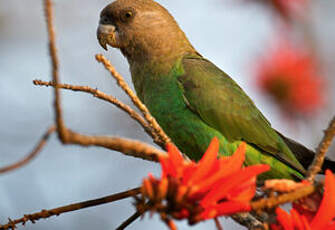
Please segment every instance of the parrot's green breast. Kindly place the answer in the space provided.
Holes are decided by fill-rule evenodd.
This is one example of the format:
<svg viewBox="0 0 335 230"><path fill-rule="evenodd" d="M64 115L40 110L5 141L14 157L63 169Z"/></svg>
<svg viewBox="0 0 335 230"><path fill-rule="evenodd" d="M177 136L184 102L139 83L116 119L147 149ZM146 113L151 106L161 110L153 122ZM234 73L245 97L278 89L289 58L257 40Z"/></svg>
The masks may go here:
<svg viewBox="0 0 335 230"><path fill-rule="evenodd" d="M283 178L294 179L303 177L300 173L293 169L255 145L243 139L233 139L224 134L230 131L235 136L237 132L231 124L227 124L227 128L223 132L219 125L211 123L211 119L207 120L202 117L205 113L201 114L195 110L188 100L189 96L189 92L185 92L185 90L196 90L197 84L198 83L184 80L187 73L183 59L179 59L169 71L159 71L159 66L142 66L138 69L132 68L132 78L138 95L167 134L178 147L183 152L190 158L197 161L202 157L213 137L217 137L220 141L220 153L223 155L232 155L242 140L247 142L246 158L245 165L250 165L263 163L271 165L271 170L261 175L260 180L271 178ZM206 108L211 109L210 105L203 104ZM207 85L214 84L210 80ZM293 162L297 162L293 155ZM214 82L216 85L221 83ZM227 110L230 106L226 105ZM206 111L205 107L201 110ZM220 105L224 108L224 104ZM207 84L203 82L200 84Z"/></svg>

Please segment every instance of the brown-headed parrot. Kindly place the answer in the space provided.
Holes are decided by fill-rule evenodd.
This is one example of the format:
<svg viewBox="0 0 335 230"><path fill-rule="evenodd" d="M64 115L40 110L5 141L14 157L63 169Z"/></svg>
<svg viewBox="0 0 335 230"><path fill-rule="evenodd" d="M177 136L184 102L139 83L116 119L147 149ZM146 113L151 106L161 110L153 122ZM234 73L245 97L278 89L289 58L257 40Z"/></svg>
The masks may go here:
<svg viewBox="0 0 335 230"><path fill-rule="evenodd" d="M101 13L97 35L100 45L107 50L107 45L120 49L123 55L127 58L130 68L132 79L138 96L146 105L163 129L183 153L193 160L199 160L213 138L217 137L220 142L220 155L231 155L242 141L247 143L245 166L261 163L271 165L271 170L261 176L261 180L272 178L284 178L293 179L302 178L306 172L306 167L311 163L314 153L301 145L283 136L275 130L247 95L235 82L232 78L196 51L171 14L163 7L152 0L118 0L104 7Z"/></svg>

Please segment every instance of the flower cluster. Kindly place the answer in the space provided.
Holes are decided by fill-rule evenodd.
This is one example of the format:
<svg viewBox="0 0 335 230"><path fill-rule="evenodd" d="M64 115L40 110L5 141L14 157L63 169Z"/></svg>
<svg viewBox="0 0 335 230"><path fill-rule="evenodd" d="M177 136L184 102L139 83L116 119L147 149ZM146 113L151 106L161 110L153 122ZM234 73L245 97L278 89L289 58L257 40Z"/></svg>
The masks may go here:
<svg viewBox="0 0 335 230"><path fill-rule="evenodd" d="M267 55L259 62L256 70L257 82L260 89L265 93L273 98L276 103L280 106L285 113L289 113L290 115L303 116L311 114L321 107L323 100L323 91L324 91L321 77L319 75L316 60L306 52L291 45L286 41L282 41L272 52L267 51Z"/></svg>
<svg viewBox="0 0 335 230"><path fill-rule="evenodd" d="M318 210L313 213L310 211L305 212L304 209L298 209L294 208L288 213L280 208L276 208L277 220L278 223L271 225L271 230L335 230L335 177L330 170L327 170L326 173L325 181L324 196L318 209Z"/></svg>
<svg viewBox="0 0 335 230"><path fill-rule="evenodd" d="M143 181L142 188L142 199L138 199L138 207L142 200L149 201L151 210L169 215L169 217L176 219L188 219L190 224L224 215L230 215L239 212L250 211L251 209L249 202L255 195L256 183L256 176L270 169L269 165L255 165L247 167L243 167L246 144L242 142L232 157L222 157L218 158L219 142L217 138L214 138L206 152L198 163L185 160L176 147L172 144L167 144L168 156L160 158L162 170L162 175L159 180L151 175Z"/></svg>

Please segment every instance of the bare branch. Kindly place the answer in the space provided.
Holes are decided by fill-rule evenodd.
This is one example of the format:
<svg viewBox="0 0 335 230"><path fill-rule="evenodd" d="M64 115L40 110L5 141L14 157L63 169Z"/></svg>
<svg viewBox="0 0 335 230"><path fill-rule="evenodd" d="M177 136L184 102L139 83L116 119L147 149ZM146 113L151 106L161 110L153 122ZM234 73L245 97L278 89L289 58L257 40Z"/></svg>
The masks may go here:
<svg viewBox="0 0 335 230"><path fill-rule="evenodd" d="M111 74L116 80L118 85L122 88L125 93L130 97L132 101L139 109L142 113L144 117L155 131L161 140L163 147L167 143L172 141L170 139L165 133L159 125L155 119L150 113L146 106L145 106L131 89L125 81L123 77L118 73L112 65L102 54L98 54L97 56L96 54L96 60L104 65L104 66Z"/></svg>
<svg viewBox="0 0 335 230"><path fill-rule="evenodd" d="M311 165L309 167L307 174L307 178L310 182L314 181L315 176L321 169L327 152L335 135L335 116L334 116L325 132L324 136L317 149L316 154Z"/></svg>
<svg viewBox="0 0 335 230"><path fill-rule="evenodd" d="M222 227L220 222L218 218L216 218L218 217L214 218L215 225L217 230L223 230L223 227Z"/></svg>
<svg viewBox="0 0 335 230"><path fill-rule="evenodd" d="M59 69L59 64L55 42L55 32L53 22L53 18L52 1L50 0L44 0L44 9L47 26L49 45L49 50L50 58L52 66L52 77L53 83L54 81L57 86L60 82L59 79L59 74L58 67ZM54 95L55 118L56 121L57 129L59 137L62 141L66 139L66 128L63 120L61 108L60 103L60 93L59 89L55 86Z"/></svg>
<svg viewBox="0 0 335 230"><path fill-rule="evenodd" d="M139 123L150 136L154 139L155 139L154 132L145 119L139 114L135 111L129 106L123 103L111 95L108 95L105 93L96 89L86 86L81 86L66 84L59 84L58 87L63 89L82 92L91 94L95 97L113 104L125 112L132 118ZM44 81L40 80L35 80L32 82L36 85L41 86L48 86L55 87L55 83L51 81L49 82Z"/></svg>
<svg viewBox="0 0 335 230"><path fill-rule="evenodd" d="M143 213L144 212L136 211L135 213L123 222L120 226L115 229L118 230L122 230L129 226L132 223L140 217Z"/></svg>
<svg viewBox="0 0 335 230"><path fill-rule="evenodd" d="M240 224L241 225L246 227L251 230L264 230L264 224L253 216L252 214L248 213L240 213L231 216L233 220Z"/></svg>
<svg viewBox="0 0 335 230"><path fill-rule="evenodd" d="M2 173L6 173L22 167L27 164L37 156L43 148L47 142L47 141L52 133L56 130L56 128L53 124L53 126L50 126L46 132L44 134L37 145L35 147L29 154L19 161L7 166L0 168L0 174Z"/></svg>
<svg viewBox="0 0 335 230"><path fill-rule="evenodd" d="M132 156L143 159L158 162L158 156L165 153L153 147L142 142L129 140L122 138L102 136L89 136L76 133L67 129L66 128L67 135L67 139L65 144L76 144L84 146L97 146L106 148L111 150L115 150L120 152L126 155ZM114 103L128 113L138 121L141 125L145 125L146 121L138 114L134 111L128 106L119 101L113 97L105 94L97 90L88 87L82 86L74 86L66 84L59 84L58 88L70 89L76 91L80 91L89 93L109 102ZM33 83L37 85L52 86L56 85L52 82L46 82L35 80Z"/></svg>
<svg viewBox="0 0 335 230"><path fill-rule="evenodd" d="M124 192L119 193L96 199L72 204L52 209L48 210L42 210L42 211L31 214L25 215L22 218L14 220L9 220L9 222L5 225L0 226L0 230L13 229L15 229L16 225L20 223L24 224L29 221L33 222L34 224L36 220L49 218L49 217L62 214L63 213L70 212L90 207L104 204L109 203L130 197L134 196L140 193L140 188L133 188L135 189L128 190Z"/></svg>
<svg viewBox="0 0 335 230"><path fill-rule="evenodd" d="M102 136L90 136L84 135L67 130L68 134L68 144L77 144L83 146L97 146L106 148L112 150L118 151L126 155L135 157L140 158L146 160L157 162L160 155L165 155L166 153L151 146L145 143L138 141L125 139L125 138L112 137Z"/></svg>
<svg viewBox="0 0 335 230"><path fill-rule="evenodd" d="M256 211L267 209L270 209L282 204L295 201L302 198L307 196L322 188L322 187L321 183L317 185L307 185L296 190L292 192L283 194L281 195L263 199L257 201L251 202L252 209Z"/></svg>

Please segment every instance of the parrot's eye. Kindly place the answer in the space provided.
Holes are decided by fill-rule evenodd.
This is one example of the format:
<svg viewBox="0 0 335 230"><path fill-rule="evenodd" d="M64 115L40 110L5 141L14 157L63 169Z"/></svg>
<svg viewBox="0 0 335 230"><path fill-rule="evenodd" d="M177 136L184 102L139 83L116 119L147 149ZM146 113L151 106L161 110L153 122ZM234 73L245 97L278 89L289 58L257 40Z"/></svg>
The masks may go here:
<svg viewBox="0 0 335 230"><path fill-rule="evenodd" d="M130 11L128 12L126 12L125 15L126 18L131 18L132 16L132 12Z"/></svg>
<svg viewBox="0 0 335 230"><path fill-rule="evenodd" d="M135 13L134 9L130 8L131 9L125 9L121 14L121 21L124 22L128 22L134 17Z"/></svg>

